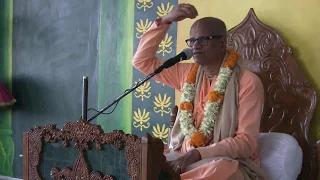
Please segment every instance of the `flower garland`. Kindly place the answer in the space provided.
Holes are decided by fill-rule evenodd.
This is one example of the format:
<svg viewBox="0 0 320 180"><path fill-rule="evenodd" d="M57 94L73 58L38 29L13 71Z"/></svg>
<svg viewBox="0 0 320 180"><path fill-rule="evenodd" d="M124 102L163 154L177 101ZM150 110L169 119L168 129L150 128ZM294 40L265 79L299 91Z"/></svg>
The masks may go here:
<svg viewBox="0 0 320 180"><path fill-rule="evenodd" d="M214 128L214 124L218 114L220 105L223 103L224 98L224 94L232 74L233 69L237 62L240 56L237 52L229 50L228 51L229 54L224 64L220 69L218 76L214 85L213 91L209 92L208 100L205 105L204 112L204 117L198 130L194 125L193 114L194 105L193 104L196 93L196 77L199 66L198 64L195 64L189 74L187 80L184 84L181 90L182 94L181 96L180 113L180 123L181 131L187 139L191 139L190 144L196 147L201 147L205 145L208 141L208 137L212 134Z"/></svg>

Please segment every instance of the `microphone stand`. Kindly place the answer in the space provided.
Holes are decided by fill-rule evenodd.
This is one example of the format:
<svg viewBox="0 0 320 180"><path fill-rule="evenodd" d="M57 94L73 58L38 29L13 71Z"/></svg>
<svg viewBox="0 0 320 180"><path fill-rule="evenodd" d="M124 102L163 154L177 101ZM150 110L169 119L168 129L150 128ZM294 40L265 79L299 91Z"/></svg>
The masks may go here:
<svg viewBox="0 0 320 180"><path fill-rule="evenodd" d="M97 113L86 121L90 122L91 121L101 114L106 110L116 103L118 102L124 97L133 91L144 83L157 74L161 72L164 68L168 68L168 67L161 65L161 66L157 68L154 72L145 77L143 80L139 81L136 85L131 88L126 90L123 94L118 97L112 102L102 109L97 112L99 113Z"/></svg>

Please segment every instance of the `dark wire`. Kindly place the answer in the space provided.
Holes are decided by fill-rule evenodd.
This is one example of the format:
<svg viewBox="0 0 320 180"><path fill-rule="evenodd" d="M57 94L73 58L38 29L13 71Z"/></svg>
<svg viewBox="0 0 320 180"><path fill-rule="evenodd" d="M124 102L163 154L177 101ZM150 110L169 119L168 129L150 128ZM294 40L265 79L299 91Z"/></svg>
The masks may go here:
<svg viewBox="0 0 320 180"><path fill-rule="evenodd" d="M113 113L116 108L119 101L118 100L112 111L110 112L104 113L100 113L106 115ZM93 108L89 108L87 111L93 110L94 111L98 113L99 111Z"/></svg>
<svg viewBox="0 0 320 180"><path fill-rule="evenodd" d="M119 99L116 103L116 104L111 112L104 113L100 113L106 115L113 113L116 108L118 103L119 103L120 100ZM93 108L89 108L87 111L93 110L94 111L98 113L99 111ZM125 92L129 91L132 89L128 89L123 92Z"/></svg>

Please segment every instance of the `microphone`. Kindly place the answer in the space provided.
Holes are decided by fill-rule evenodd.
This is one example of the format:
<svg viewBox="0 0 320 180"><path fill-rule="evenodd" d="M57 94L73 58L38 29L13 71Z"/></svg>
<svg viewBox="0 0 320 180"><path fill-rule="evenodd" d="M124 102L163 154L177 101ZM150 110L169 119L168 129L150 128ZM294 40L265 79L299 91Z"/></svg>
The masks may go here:
<svg viewBox="0 0 320 180"><path fill-rule="evenodd" d="M193 56L193 52L191 48L187 48L185 49L179 54L174 57L173 57L166 61L153 72L156 73L160 73L163 69L168 68L174 65L179 62L184 60L188 60Z"/></svg>

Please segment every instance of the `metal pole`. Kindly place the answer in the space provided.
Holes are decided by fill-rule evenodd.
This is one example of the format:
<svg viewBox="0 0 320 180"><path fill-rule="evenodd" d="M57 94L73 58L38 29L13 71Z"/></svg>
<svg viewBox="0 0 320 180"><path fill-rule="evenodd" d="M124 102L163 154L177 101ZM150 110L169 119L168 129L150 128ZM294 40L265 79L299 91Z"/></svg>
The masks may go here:
<svg viewBox="0 0 320 180"><path fill-rule="evenodd" d="M88 78L87 76L83 76L83 85L82 100L82 119L87 120L87 113L88 97Z"/></svg>

